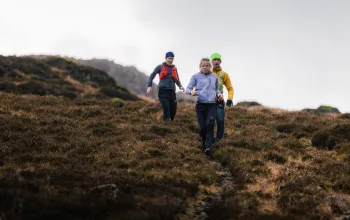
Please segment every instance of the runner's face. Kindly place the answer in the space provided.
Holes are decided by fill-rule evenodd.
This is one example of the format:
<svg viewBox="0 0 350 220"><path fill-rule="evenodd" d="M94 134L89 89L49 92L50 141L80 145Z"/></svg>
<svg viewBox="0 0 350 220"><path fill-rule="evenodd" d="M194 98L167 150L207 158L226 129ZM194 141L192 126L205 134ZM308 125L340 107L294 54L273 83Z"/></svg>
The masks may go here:
<svg viewBox="0 0 350 220"><path fill-rule="evenodd" d="M212 63L215 68L219 68L221 63L222 62L218 59L214 59L213 58Z"/></svg>
<svg viewBox="0 0 350 220"><path fill-rule="evenodd" d="M200 68L201 72L206 73L208 73L210 70L210 63L205 61L204 60L201 64Z"/></svg>
<svg viewBox="0 0 350 220"><path fill-rule="evenodd" d="M167 57L166 59L166 63L171 65L173 62L174 57Z"/></svg>

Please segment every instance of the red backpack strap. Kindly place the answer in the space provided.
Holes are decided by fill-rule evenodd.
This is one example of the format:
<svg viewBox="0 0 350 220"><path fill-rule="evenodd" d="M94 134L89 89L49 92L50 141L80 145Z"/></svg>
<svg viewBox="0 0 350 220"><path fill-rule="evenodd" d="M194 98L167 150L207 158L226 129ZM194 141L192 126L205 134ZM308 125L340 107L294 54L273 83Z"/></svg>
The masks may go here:
<svg viewBox="0 0 350 220"><path fill-rule="evenodd" d="M168 74L168 70L166 66L163 64L161 66L161 71L159 75L161 81L162 80L166 78Z"/></svg>
<svg viewBox="0 0 350 220"><path fill-rule="evenodd" d="M179 79L177 71L177 69L174 65L172 68L172 78L176 81L180 80Z"/></svg>

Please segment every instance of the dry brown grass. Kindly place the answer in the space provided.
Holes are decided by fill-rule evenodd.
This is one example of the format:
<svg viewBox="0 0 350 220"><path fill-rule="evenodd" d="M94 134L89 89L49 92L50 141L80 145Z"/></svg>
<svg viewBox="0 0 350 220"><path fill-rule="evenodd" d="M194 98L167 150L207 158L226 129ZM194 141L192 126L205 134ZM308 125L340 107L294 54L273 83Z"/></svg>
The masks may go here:
<svg viewBox="0 0 350 220"><path fill-rule="evenodd" d="M194 126L191 122L183 126L182 120L194 121L193 114L180 113L176 122L169 124L155 118L161 109L159 105L145 102L130 102L122 109L113 108L109 100L100 101L92 100L79 100L71 101L54 97L21 96L1 94L0 117L0 144L1 148L0 187L3 197L0 203L0 211L9 218L96 218L101 219L116 216L120 219L169 219L186 212L190 200L205 186L211 187L218 179L216 163L209 163L192 139ZM118 189L117 197L112 197L115 193L108 188L95 192L90 192L94 187L106 184L115 184ZM23 210L16 210L19 206Z"/></svg>
<svg viewBox="0 0 350 220"><path fill-rule="evenodd" d="M64 74L69 72L68 71L60 69L56 67L50 67L53 72Z"/></svg>
<svg viewBox="0 0 350 220"><path fill-rule="evenodd" d="M26 95L22 96L0 93L0 215L10 219L68 219L224 219L249 219L253 218L286 219L329 219L346 215L350 210L350 146L348 132L349 120L341 117L315 115L304 112L277 111L265 108L250 110L240 107L226 108L226 138L217 145L211 159L201 153L194 106L180 104L175 122L166 123L161 120L162 111L159 103L143 102L127 102L123 108L113 108L109 100L82 99L68 100L56 97ZM315 132L324 131L336 139L334 150L330 151L325 147L313 147L312 142Z"/></svg>
<svg viewBox="0 0 350 220"><path fill-rule="evenodd" d="M64 80L71 84L72 85L79 90L81 90L84 92L80 95L91 94L96 94L100 90L99 88L95 88L88 84L82 84L82 83L78 81L73 79L70 75L67 75Z"/></svg>
<svg viewBox="0 0 350 220"><path fill-rule="evenodd" d="M15 69L14 72L19 76L25 79L30 79L31 77L20 71Z"/></svg>
<svg viewBox="0 0 350 220"><path fill-rule="evenodd" d="M223 218L267 218L328 219L350 212L349 187L350 179L350 161L348 160L350 151L348 134L350 134L349 123L338 116L328 115L318 116L306 113L270 110L260 107L240 108L235 108L227 110L227 116L230 120L229 130L230 136L223 142L215 154L214 158L231 169L239 189L235 191L222 202L216 205L217 212L213 212L213 216L219 216ZM311 139L314 133L320 130L325 130L336 137L338 141L333 151L327 151L327 147L317 149L313 147ZM342 195L336 199L329 199L336 191Z"/></svg>
<svg viewBox="0 0 350 220"><path fill-rule="evenodd" d="M155 99L148 97L140 95L138 95L138 98L140 98L140 100L145 101L151 103L157 103L157 101Z"/></svg>

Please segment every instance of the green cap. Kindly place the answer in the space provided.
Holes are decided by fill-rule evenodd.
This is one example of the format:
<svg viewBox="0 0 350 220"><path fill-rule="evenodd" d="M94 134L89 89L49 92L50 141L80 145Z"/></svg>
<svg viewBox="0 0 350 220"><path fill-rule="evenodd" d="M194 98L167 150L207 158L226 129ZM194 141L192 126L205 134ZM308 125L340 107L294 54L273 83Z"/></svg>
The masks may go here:
<svg viewBox="0 0 350 220"><path fill-rule="evenodd" d="M221 55L218 53L213 53L211 56L211 60L218 59L221 61Z"/></svg>

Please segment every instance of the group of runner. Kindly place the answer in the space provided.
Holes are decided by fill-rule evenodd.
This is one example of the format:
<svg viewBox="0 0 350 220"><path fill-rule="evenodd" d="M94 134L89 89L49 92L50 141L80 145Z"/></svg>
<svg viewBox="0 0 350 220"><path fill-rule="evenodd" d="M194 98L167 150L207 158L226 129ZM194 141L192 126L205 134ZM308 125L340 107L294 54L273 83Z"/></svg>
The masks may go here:
<svg viewBox="0 0 350 220"><path fill-rule="evenodd" d="M222 70L221 65L222 59L220 53L214 53L208 58L201 58L199 65L200 72L193 74L186 89L181 84L177 70L177 69L173 63L175 57L173 52L167 52L165 55L165 62L157 66L149 77L147 92L147 94L150 94L152 90L152 82L156 75L159 74L158 94L158 98L163 110L163 120L170 121L174 121L177 109L176 90L176 84L182 92L193 96L197 96L197 100L195 108L198 122L200 129L201 145L203 152L207 155L211 153L211 148L212 144L221 140L224 138L224 119L225 114L224 112L225 106L231 107L233 104L232 100L234 91L228 73ZM227 102L225 104L223 93L223 87L225 86L228 92ZM214 137L214 127L216 121L217 128L216 137Z"/></svg>

